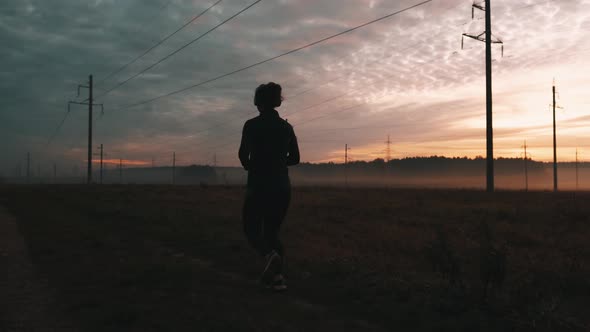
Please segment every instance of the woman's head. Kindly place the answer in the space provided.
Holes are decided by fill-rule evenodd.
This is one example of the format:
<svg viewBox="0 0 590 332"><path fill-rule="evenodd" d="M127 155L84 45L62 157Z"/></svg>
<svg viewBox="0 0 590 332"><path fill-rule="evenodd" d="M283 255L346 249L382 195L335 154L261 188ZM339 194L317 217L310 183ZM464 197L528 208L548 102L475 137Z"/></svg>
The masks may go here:
<svg viewBox="0 0 590 332"><path fill-rule="evenodd" d="M270 82L266 84L261 84L255 91L254 101L254 105L258 107L258 109L262 111L275 108L280 106L283 100L282 93L282 89L280 85L273 82Z"/></svg>

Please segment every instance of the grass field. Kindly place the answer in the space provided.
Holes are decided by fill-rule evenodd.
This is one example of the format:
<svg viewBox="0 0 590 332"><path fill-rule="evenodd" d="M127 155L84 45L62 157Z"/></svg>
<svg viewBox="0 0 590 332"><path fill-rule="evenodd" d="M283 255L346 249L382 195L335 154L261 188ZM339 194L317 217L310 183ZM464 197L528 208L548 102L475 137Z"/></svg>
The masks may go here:
<svg viewBox="0 0 590 332"><path fill-rule="evenodd" d="M290 289L286 294L270 294L258 289L256 281L263 263L247 245L240 220L243 187L107 186L0 186L0 202L16 217L36 267L58 291L58 300L66 305L67 313L86 331L428 331L590 331L590 194L501 192L493 194L475 191L368 189L295 188L291 208L282 233L288 257L287 273ZM492 286L484 299L482 281L491 272ZM492 240L482 235L487 224Z"/></svg>

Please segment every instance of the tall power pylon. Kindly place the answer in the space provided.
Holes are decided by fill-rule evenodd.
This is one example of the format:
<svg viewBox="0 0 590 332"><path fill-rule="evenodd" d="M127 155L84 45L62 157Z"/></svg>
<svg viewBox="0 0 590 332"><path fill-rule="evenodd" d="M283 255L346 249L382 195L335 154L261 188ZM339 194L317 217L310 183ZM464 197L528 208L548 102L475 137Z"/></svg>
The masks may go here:
<svg viewBox="0 0 590 332"><path fill-rule="evenodd" d="M391 143L392 143L390 139L390 135L387 136L386 147L386 163L388 163L391 159Z"/></svg>
<svg viewBox="0 0 590 332"><path fill-rule="evenodd" d="M486 188L488 192L494 192L494 174L493 139L493 125L492 108L493 104L492 97L492 61L491 44L502 44L502 56L503 54L503 43L499 38L493 37L492 33L491 16L491 0L487 0L479 1L475 0L472 6L472 19L474 18L476 9L485 12L485 30L482 34L474 35L463 32L461 44L463 50L464 38L466 37L480 41L485 42L486 46L485 54L486 64L486 148L487 152L486 157Z"/></svg>
<svg viewBox="0 0 590 332"><path fill-rule="evenodd" d="M85 88L89 90L89 96L86 102L68 101L68 113L70 110L70 104L83 105L87 105L89 113L88 128L88 150L87 173L87 184L92 184L92 134L93 106L101 106L101 112L105 111L102 104L93 104L93 76L89 75L88 85L78 85L77 92L78 98L80 94L80 88Z"/></svg>

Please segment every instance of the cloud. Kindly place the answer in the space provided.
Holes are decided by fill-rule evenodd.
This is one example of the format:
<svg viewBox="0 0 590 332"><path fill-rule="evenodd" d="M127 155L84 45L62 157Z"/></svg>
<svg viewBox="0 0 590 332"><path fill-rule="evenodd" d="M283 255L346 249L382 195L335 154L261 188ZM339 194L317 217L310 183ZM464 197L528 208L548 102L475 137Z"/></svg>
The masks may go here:
<svg viewBox="0 0 590 332"><path fill-rule="evenodd" d="M178 157L187 163L208 161L215 152L221 164L237 165L236 150L243 121L256 114L252 101L253 89L260 83L270 81L282 82L286 96L310 91L286 100L280 111L293 123L301 140L304 160L325 160L341 149L342 142L357 146L382 146L388 133L408 152L456 155L485 154L482 130L485 112L483 43L468 41L464 50L460 49L461 33L482 31L483 20L471 20L470 1L459 0L437 1L327 42L204 86L134 108L120 109L125 105L158 96L229 72L408 6L416 1L374 1L362 0L322 1L263 1L193 45L97 101L105 104L105 115L96 119L94 143L103 143L113 159L148 160L154 157L164 158L174 151L187 153ZM0 69L0 120L3 156L0 170L11 172L27 150L46 165L57 159L66 170L86 159L87 111L82 107L74 107L55 140L48 146L47 141L64 115L66 102L76 97L76 87L94 74L98 94L171 52L251 3L245 0L223 2L187 28L113 78L100 82L107 74L120 67L213 3L174 0L165 8L163 0L101 1L87 2L27 0L5 0L0 11L1 64ZM578 0L516 2L501 0L494 2L494 34L504 40L505 58L494 48L495 121L498 135L498 153L514 153L508 148L526 137L539 147L539 155L544 156L552 144L546 131L551 80L556 77L565 113L559 114L564 144L588 147L588 134L582 133L584 108L590 100L584 88L589 83L584 74L590 49L585 33L590 25L590 2ZM338 95L344 96L316 107L306 108Z"/></svg>

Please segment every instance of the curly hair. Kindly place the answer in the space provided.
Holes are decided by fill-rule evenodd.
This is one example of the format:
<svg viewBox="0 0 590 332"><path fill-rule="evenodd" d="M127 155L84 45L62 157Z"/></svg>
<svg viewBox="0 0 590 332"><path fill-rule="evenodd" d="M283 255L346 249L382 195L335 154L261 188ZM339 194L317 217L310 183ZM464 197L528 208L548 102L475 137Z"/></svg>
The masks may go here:
<svg viewBox="0 0 590 332"><path fill-rule="evenodd" d="M270 83L260 85L256 88L254 98L254 105L262 107L270 107L272 108L280 106L283 100L282 93L282 88L280 85L273 82L268 82Z"/></svg>

